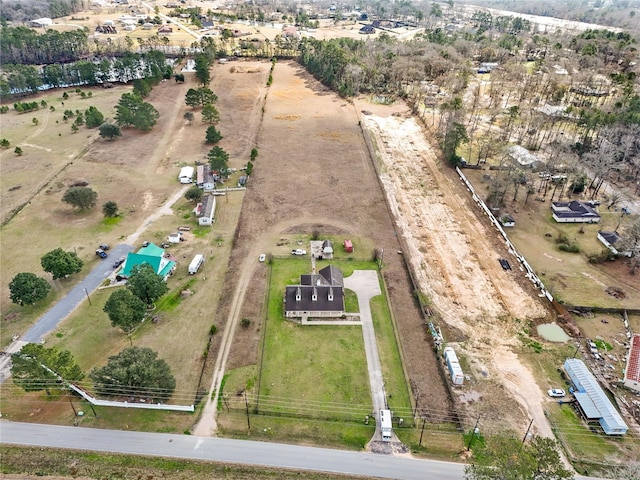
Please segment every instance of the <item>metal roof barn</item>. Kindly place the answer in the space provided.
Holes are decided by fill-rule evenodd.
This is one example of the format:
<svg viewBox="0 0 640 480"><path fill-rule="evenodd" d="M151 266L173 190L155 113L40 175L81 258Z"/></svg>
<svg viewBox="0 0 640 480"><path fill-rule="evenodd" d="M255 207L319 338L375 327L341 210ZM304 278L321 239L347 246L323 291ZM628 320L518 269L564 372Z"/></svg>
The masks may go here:
<svg viewBox="0 0 640 480"><path fill-rule="evenodd" d="M627 432L628 427L615 407L611 402L599 384L597 380L582 360L570 358L564 362L564 368L569 376L577 391L575 396L582 410L587 418L598 419L599 423L607 435L623 435Z"/></svg>

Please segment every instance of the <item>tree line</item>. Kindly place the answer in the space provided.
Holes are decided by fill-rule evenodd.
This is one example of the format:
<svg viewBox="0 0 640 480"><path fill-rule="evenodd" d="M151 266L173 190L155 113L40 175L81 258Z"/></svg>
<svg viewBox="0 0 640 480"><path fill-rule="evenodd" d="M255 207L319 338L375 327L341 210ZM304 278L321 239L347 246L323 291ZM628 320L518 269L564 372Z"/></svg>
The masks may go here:
<svg viewBox="0 0 640 480"><path fill-rule="evenodd" d="M43 33L39 33L29 28L22 26L0 26L0 64L28 64L35 65L57 63L65 63L79 60L89 54L88 39L88 32L84 28L61 32L51 29Z"/></svg>
<svg viewBox="0 0 640 480"><path fill-rule="evenodd" d="M46 17L56 18L70 15L85 10L90 2L86 0L3 0L0 12L0 21L5 22L10 21L17 22L24 21L35 18Z"/></svg>
<svg viewBox="0 0 640 480"><path fill-rule="evenodd" d="M0 98L12 95L22 95L35 93L44 88L55 88L65 86L87 85L92 86L115 81L125 83L138 78L150 78L159 81L164 78L171 78L172 70L168 64L164 54L156 49L142 54L127 52L122 57L114 58L104 58L99 61L81 60L66 64L52 63L41 68L30 65L18 64L4 64L0 73Z"/></svg>

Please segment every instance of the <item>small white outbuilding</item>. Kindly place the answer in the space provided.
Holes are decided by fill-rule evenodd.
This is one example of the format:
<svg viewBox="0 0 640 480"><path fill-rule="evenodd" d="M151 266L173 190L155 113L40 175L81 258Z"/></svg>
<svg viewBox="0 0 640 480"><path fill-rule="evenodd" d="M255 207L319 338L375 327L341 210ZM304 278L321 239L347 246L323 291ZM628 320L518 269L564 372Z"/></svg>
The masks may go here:
<svg viewBox="0 0 640 480"><path fill-rule="evenodd" d="M195 171L194 167L188 166L186 166L181 168L178 178L180 182L184 184L188 184L193 182L193 178L194 172Z"/></svg>

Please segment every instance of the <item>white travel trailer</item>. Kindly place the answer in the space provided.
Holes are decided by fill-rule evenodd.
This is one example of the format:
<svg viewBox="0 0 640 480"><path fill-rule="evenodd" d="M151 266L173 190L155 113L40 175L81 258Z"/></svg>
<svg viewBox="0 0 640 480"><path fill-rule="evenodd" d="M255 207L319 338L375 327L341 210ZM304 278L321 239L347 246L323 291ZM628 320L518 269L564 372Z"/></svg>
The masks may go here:
<svg viewBox="0 0 640 480"><path fill-rule="evenodd" d="M188 272L192 275L198 272L199 268L201 267L204 262L204 258L203 254L196 254L192 261L191 262L188 268Z"/></svg>
<svg viewBox="0 0 640 480"><path fill-rule="evenodd" d="M194 171L195 171L194 167L188 166L186 166L181 168L178 178L181 184L187 184L192 183L193 179Z"/></svg>

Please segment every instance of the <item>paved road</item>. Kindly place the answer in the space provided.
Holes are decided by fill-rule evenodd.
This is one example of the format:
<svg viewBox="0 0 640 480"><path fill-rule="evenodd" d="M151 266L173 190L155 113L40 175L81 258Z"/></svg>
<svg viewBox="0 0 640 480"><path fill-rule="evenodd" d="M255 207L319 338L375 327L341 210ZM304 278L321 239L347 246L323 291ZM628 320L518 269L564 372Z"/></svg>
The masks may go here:
<svg viewBox="0 0 640 480"><path fill-rule="evenodd" d="M58 302L38 320L34 326L23 335L22 340L31 343L36 343L41 341L56 328L59 323L64 319L83 301L87 299L87 292L90 293L99 287L105 279L114 271L113 262L121 256L125 256L134 249L131 245L121 244L108 251L109 256L105 259L101 260L85 278L81 281L63 298Z"/></svg>
<svg viewBox="0 0 640 480"><path fill-rule="evenodd" d="M78 283L72 290L45 313L18 341L14 341L5 351L10 354L18 351L27 343L39 343L50 333L83 301L87 300L87 295L92 293L114 270L112 266L114 261L132 251L133 247L127 244L120 244L110 250L107 258L100 261L83 280ZM10 355L5 355L0 360L0 384L9 376L8 368L9 368Z"/></svg>
<svg viewBox="0 0 640 480"><path fill-rule="evenodd" d="M271 467L310 470L385 478L413 480L423 480L429 478L441 480L457 480L463 478L463 464L413 459L405 457L319 448L197 436L105 430L79 427L66 427L24 423L0 422L0 442L10 444L98 451L153 456L236 463Z"/></svg>
<svg viewBox="0 0 640 480"><path fill-rule="evenodd" d="M23 423L0 421L0 443L17 445L71 449L197 460L254 465L259 466L308 470L404 480L458 480L464 478L464 464L417 459L406 456L397 456L270 443L177 434L149 433ZM598 480L593 477L576 476L575 480Z"/></svg>

